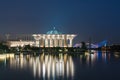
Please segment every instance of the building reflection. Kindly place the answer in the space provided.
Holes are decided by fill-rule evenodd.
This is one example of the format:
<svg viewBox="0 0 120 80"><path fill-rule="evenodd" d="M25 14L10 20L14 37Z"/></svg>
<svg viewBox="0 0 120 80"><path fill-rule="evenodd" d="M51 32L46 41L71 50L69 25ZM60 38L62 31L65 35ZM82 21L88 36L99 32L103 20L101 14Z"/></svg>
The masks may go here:
<svg viewBox="0 0 120 80"><path fill-rule="evenodd" d="M93 66L100 62L101 63L105 64L103 63L107 64L107 62L110 62L111 55L112 54L104 51L94 51L91 55L89 52L85 52L85 54L84 55L80 55L80 63L83 64L84 64L89 67L95 67Z"/></svg>
<svg viewBox="0 0 120 80"><path fill-rule="evenodd" d="M39 78L39 79L43 80L47 79L48 80L54 79L53 80L58 78L59 79L72 79L75 75L75 67L76 69L79 65L79 69L81 67L94 68L96 66L102 65L102 66L106 64L111 62L113 60L120 59L120 56L118 52L114 53L114 54L107 52L98 51L94 51L93 54L88 53L90 52L86 52L83 54L75 54L75 53L71 55L69 54L47 54L43 53L38 56L28 55L24 55L21 53L20 55L8 54L1 54L0 57L0 66L2 65L10 67L12 69L18 70L18 69L22 70L26 70L31 73L35 78Z"/></svg>
<svg viewBox="0 0 120 80"><path fill-rule="evenodd" d="M51 78L54 79L59 77L64 78L64 76L71 77L75 76L74 75L74 63L72 58L73 57L67 54L51 55L47 54L49 55L45 55L44 53L39 56L34 56L28 55L24 56L26 55L23 56L23 54L19 55L15 55L15 57L11 59L10 60L10 68L15 69L26 69L26 68L30 70L31 71L32 71L34 77L45 79L48 78L46 79L50 80Z"/></svg>

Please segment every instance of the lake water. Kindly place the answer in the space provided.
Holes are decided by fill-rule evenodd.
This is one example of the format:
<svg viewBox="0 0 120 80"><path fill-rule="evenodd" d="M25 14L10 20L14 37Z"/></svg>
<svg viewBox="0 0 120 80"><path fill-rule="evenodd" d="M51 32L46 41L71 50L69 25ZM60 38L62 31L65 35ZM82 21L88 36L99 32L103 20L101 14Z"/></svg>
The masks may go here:
<svg viewBox="0 0 120 80"><path fill-rule="evenodd" d="M1 54L0 57L0 80L120 80L120 53L115 53L114 51L114 54L110 52L94 51L94 54L90 54L86 52L85 54L81 54L81 55L75 53L74 55L68 54L56 54L58 55L52 54L47 54L43 53L39 55L35 56L31 55L27 55L19 54L21 55L7 54Z"/></svg>

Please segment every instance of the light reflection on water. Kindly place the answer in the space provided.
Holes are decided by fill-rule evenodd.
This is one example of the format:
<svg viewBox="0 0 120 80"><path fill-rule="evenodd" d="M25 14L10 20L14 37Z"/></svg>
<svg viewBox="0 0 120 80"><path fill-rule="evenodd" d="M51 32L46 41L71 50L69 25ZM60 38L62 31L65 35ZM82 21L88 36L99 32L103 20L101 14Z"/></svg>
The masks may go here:
<svg viewBox="0 0 120 80"><path fill-rule="evenodd" d="M15 69L25 70L25 69L29 70L32 74L34 78L42 78L44 80L47 78L49 80L61 77L64 79L64 77L68 77L67 78L71 77L71 79L74 79L76 68L77 64L81 63L80 64L80 65L85 64L88 68L92 67L91 68L95 66L97 63L101 61L104 64L108 64L106 63L110 62L111 56L111 54L107 52L106 54L106 52L102 52L94 51L94 54L91 54L87 52L84 53L86 54L80 54L82 55L76 54L72 55L66 54L59 54L55 55L51 54L43 54L45 53L38 55L40 56L27 55L19 54L21 55L8 54L4 54L0 55L0 62L2 61L4 66L8 65L8 63L5 62L8 61L9 61L9 64L10 69L12 69L17 70ZM116 58L120 57L120 55L114 54L114 58L116 59ZM75 65L76 60L77 58L77 62L80 62L76 64Z"/></svg>
<svg viewBox="0 0 120 80"><path fill-rule="evenodd" d="M52 75L53 80L56 77L60 77L58 76L64 77L64 75L67 75L67 77L71 76L72 78L74 75L74 63L71 56L69 56L66 54L62 55L64 54L54 55L45 55L44 53L39 56L23 55L24 54L17 55L13 56L15 57L9 58L10 64L10 68L13 69L24 69L29 68L30 72L31 70L34 77L38 77L41 78L41 76L44 80L47 76L48 79L50 79Z"/></svg>
<svg viewBox="0 0 120 80"><path fill-rule="evenodd" d="M80 63L82 64L84 61L85 63L88 67L94 67L95 64L96 66L96 62L97 63L101 60L103 64L107 64L108 61L109 63L111 53L109 52L102 51L104 52L100 51L94 51L94 53L92 54L88 53L90 52L85 52L85 54L84 55L80 55Z"/></svg>

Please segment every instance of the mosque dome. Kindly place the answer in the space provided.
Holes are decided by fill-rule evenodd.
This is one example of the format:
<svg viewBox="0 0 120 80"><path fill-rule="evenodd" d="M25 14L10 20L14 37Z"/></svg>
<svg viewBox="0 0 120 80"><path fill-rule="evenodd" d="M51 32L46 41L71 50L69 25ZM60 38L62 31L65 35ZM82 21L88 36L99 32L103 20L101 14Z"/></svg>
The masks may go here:
<svg viewBox="0 0 120 80"><path fill-rule="evenodd" d="M56 30L54 26L53 30L48 31L47 34L62 34L62 33Z"/></svg>

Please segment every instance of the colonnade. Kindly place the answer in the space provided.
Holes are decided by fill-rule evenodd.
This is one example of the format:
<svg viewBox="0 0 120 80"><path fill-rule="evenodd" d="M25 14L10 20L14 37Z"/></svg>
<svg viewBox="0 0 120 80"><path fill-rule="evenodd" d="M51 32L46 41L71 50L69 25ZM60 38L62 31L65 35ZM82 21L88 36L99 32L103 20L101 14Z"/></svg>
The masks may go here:
<svg viewBox="0 0 120 80"><path fill-rule="evenodd" d="M33 36L35 40L35 44L33 44L37 47L72 47L73 40L76 35L72 34L50 34L52 35L46 34L33 34Z"/></svg>

